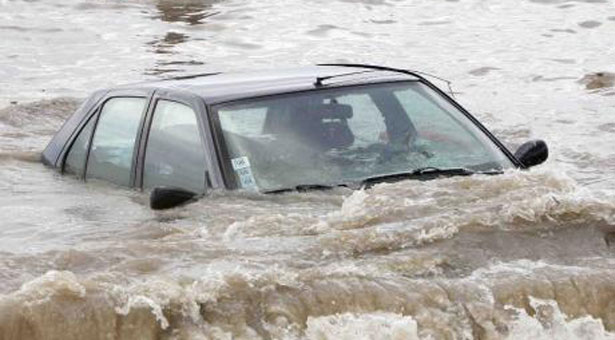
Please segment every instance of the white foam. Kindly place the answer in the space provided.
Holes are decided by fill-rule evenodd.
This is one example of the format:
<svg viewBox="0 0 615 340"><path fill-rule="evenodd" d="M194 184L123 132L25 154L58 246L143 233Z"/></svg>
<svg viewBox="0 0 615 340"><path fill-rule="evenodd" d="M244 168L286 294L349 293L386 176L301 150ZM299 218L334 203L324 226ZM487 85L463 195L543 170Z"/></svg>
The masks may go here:
<svg viewBox="0 0 615 340"><path fill-rule="evenodd" d="M118 307L115 309L117 313L124 316L128 315L131 309L136 308L141 308L145 307L150 309L152 313L156 318L157 321L159 322L162 329L166 329L169 325L169 323L164 314L162 310L162 307L153 300L152 299L142 295L135 296L131 296L126 304L122 307Z"/></svg>
<svg viewBox="0 0 615 340"><path fill-rule="evenodd" d="M72 272L66 271L57 271L53 270L31 281L24 283L17 293L16 295L20 297L29 304L36 304L48 301L51 297L58 296L66 296L84 298L86 294L86 289L83 285L79 283L77 278Z"/></svg>
<svg viewBox="0 0 615 340"><path fill-rule="evenodd" d="M307 328L305 334L305 338L310 340L404 340L419 339L418 328L417 322L411 317L393 313L377 312L372 313L358 314L348 313L317 317L309 317L307 321Z"/></svg>
<svg viewBox="0 0 615 340"><path fill-rule="evenodd" d="M512 307L507 308L518 312L517 319L512 322L507 339L523 339L546 340L556 339L561 340L610 340L615 339L615 333L606 331L602 320L587 316L572 319L562 312L555 301L538 299L530 296L530 305L536 312L535 316L530 316L525 310Z"/></svg>

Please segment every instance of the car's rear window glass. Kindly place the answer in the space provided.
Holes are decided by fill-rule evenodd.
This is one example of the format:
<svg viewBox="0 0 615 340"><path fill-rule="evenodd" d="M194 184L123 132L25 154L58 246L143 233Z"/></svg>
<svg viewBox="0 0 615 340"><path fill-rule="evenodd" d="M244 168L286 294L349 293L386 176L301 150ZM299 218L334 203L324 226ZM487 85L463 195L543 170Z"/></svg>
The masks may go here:
<svg viewBox="0 0 615 340"><path fill-rule="evenodd" d="M64 168L65 172L76 175L81 178L84 175L85 163L91 135L95 121L96 121L95 117L92 117L81 131L79 135L73 144L67 156Z"/></svg>
<svg viewBox="0 0 615 340"><path fill-rule="evenodd" d="M176 187L199 193L205 192L205 173L206 169L203 145L199 130L198 122L195 112L188 106L173 101L159 100L156 105L147 144L143 177L143 188L166 187Z"/></svg>
<svg viewBox="0 0 615 340"><path fill-rule="evenodd" d="M99 121L96 128L88 161L86 178L97 178L107 180L120 185L130 185L133 156L136 138L146 103L146 98L127 98L114 98L107 101L101 110Z"/></svg>

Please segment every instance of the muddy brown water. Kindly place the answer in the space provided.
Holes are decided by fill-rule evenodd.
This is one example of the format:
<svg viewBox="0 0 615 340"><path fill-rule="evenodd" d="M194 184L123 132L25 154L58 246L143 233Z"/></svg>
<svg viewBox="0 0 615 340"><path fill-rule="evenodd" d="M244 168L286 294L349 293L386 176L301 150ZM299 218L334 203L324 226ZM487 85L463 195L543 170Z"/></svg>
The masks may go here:
<svg viewBox="0 0 615 340"><path fill-rule="evenodd" d="M613 39L615 8L609 0L433 1L320 0L138 1L0 0L0 243L0 339L556 339L615 339L615 104ZM338 190L298 194L267 195L216 192L194 204L162 213L150 211L144 194L99 183L84 183L55 173L38 162L39 153L62 122L91 90L116 84L197 73L313 64L319 62L367 62L424 70L452 80L456 97L513 150L528 138L544 138L552 148L549 162L527 172L511 171L500 176L480 176L378 185L367 191Z"/></svg>

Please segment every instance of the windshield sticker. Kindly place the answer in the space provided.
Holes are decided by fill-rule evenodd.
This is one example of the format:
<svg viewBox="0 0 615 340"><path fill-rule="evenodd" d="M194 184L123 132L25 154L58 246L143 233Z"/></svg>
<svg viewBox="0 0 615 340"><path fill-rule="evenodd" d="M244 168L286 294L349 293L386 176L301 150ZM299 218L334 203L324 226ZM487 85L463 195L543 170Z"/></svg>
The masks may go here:
<svg viewBox="0 0 615 340"><path fill-rule="evenodd" d="M242 157L240 157L231 159L233 169L236 170L247 168L250 168L251 166L248 157L244 156Z"/></svg>
<svg viewBox="0 0 615 340"><path fill-rule="evenodd" d="M241 187L245 189L256 190L257 188L256 182L251 169L250 163L248 157L243 156L237 158L231 159L233 169L239 178Z"/></svg>

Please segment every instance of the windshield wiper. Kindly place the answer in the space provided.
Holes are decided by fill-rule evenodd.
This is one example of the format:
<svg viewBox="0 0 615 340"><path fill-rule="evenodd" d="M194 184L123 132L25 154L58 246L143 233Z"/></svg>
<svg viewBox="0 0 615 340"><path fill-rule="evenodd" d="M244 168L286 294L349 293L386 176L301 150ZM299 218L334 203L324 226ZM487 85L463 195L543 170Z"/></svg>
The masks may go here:
<svg viewBox="0 0 615 340"><path fill-rule="evenodd" d="M338 185L320 184L300 184L288 188L284 188L265 191L266 194L273 193L281 193L294 191L301 192L305 192L315 190L327 190L332 189L338 186L347 186L343 184Z"/></svg>
<svg viewBox="0 0 615 340"><path fill-rule="evenodd" d="M397 173L375 176L364 179L361 183L368 186L380 182L389 182L407 179L432 179L441 176L467 176L479 173L482 174L495 174L500 172L489 171L479 172L464 167L450 168L425 167L406 172Z"/></svg>
<svg viewBox="0 0 615 340"><path fill-rule="evenodd" d="M377 183L384 182L393 182L405 179L433 179L442 176L469 176L475 174L486 174L493 175L502 173L502 171L496 169L484 171L476 171L465 167L449 168L423 167L408 172L404 172L389 174L375 176L364 179L358 182L350 182L339 184L301 184L286 188L282 188L266 191L263 193L282 193L295 191L300 192L305 192L315 190L329 190L338 187L347 187L353 189L358 189L361 187L370 186Z"/></svg>

